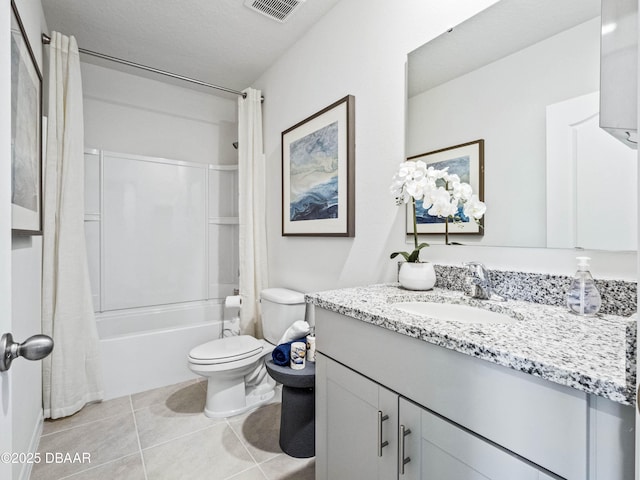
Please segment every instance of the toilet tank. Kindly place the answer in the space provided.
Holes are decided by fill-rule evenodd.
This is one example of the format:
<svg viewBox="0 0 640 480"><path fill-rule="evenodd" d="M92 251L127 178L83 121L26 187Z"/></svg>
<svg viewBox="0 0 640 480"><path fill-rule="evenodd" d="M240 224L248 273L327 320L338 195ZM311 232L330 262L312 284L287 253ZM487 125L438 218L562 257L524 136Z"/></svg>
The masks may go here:
<svg viewBox="0 0 640 480"><path fill-rule="evenodd" d="M261 301L262 323L264 338L269 342L275 345L279 340L287 329L296 321L301 320L305 320L305 315L306 305L303 293L283 288L270 288L262 291L260 295Z"/></svg>

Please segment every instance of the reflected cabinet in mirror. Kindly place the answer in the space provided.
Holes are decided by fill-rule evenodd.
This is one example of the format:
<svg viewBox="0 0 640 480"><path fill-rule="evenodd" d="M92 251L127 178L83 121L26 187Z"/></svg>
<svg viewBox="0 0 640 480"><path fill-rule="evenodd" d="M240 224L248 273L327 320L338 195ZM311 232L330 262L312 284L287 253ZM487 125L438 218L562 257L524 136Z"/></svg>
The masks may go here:
<svg viewBox="0 0 640 480"><path fill-rule="evenodd" d="M409 54L406 153L408 157L484 138L484 200L487 206L484 236L457 235L456 242L476 245L623 250L637 250L637 152L617 141L599 127L600 37L600 0L503 0ZM434 237L433 244L442 239Z"/></svg>

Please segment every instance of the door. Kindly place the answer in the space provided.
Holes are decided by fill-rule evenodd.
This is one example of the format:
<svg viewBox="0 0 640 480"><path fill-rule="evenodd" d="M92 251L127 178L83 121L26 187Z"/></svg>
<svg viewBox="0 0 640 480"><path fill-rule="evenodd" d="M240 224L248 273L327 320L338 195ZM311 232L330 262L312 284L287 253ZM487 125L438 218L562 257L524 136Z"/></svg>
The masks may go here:
<svg viewBox="0 0 640 480"><path fill-rule="evenodd" d="M11 295L11 212L10 208L11 188L11 167L10 163L11 153L11 125L10 109L4 107L11 104L9 99L11 94L9 65L10 61L10 2L0 2L0 65L5 66L0 71L0 102L3 106L0 110L0 334L12 331ZM12 424L10 387L11 383L11 371L0 373L0 454L12 451ZM0 455L0 479L12 479L12 471L11 464L4 461Z"/></svg>
<svg viewBox="0 0 640 480"><path fill-rule="evenodd" d="M551 480L552 477L499 447L443 418L401 397L399 401L399 428L405 432L404 443L400 440L399 454L403 459L404 471L397 477L401 480L434 480L445 479L468 480Z"/></svg>
<svg viewBox="0 0 640 480"><path fill-rule="evenodd" d="M330 480L335 479L349 479L388 480L396 477L397 444L396 440L397 424L397 395L361 375L318 353L316 375L317 448L316 470L318 479Z"/></svg>

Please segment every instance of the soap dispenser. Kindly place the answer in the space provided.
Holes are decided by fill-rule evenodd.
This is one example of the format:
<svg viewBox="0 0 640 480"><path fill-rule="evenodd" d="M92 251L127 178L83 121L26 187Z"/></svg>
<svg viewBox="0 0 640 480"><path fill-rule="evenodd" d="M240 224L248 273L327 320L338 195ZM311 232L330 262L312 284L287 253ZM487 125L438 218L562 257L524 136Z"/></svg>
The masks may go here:
<svg viewBox="0 0 640 480"><path fill-rule="evenodd" d="M601 304L601 298L596 286L593 278L589 271L589 257L577 257L578 265L578 269L567 294L567 306L573 313L584 316L593 316L600 310Z"/></svg>

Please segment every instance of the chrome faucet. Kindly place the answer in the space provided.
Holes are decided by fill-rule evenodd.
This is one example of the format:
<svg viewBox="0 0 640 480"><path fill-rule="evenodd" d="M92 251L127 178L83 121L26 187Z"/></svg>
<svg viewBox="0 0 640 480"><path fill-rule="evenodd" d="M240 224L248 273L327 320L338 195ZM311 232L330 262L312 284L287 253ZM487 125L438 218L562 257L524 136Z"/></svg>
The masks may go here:
<svg viewBox="0 0 640 480"><path fill-rule="evenodd" d="M505 301L505 298L494 293L492 283L489 276L489 272L481 262L468 262L463 264L468 270L465 277L464 294L474 298L486 300L492 299Z"/></svg>

